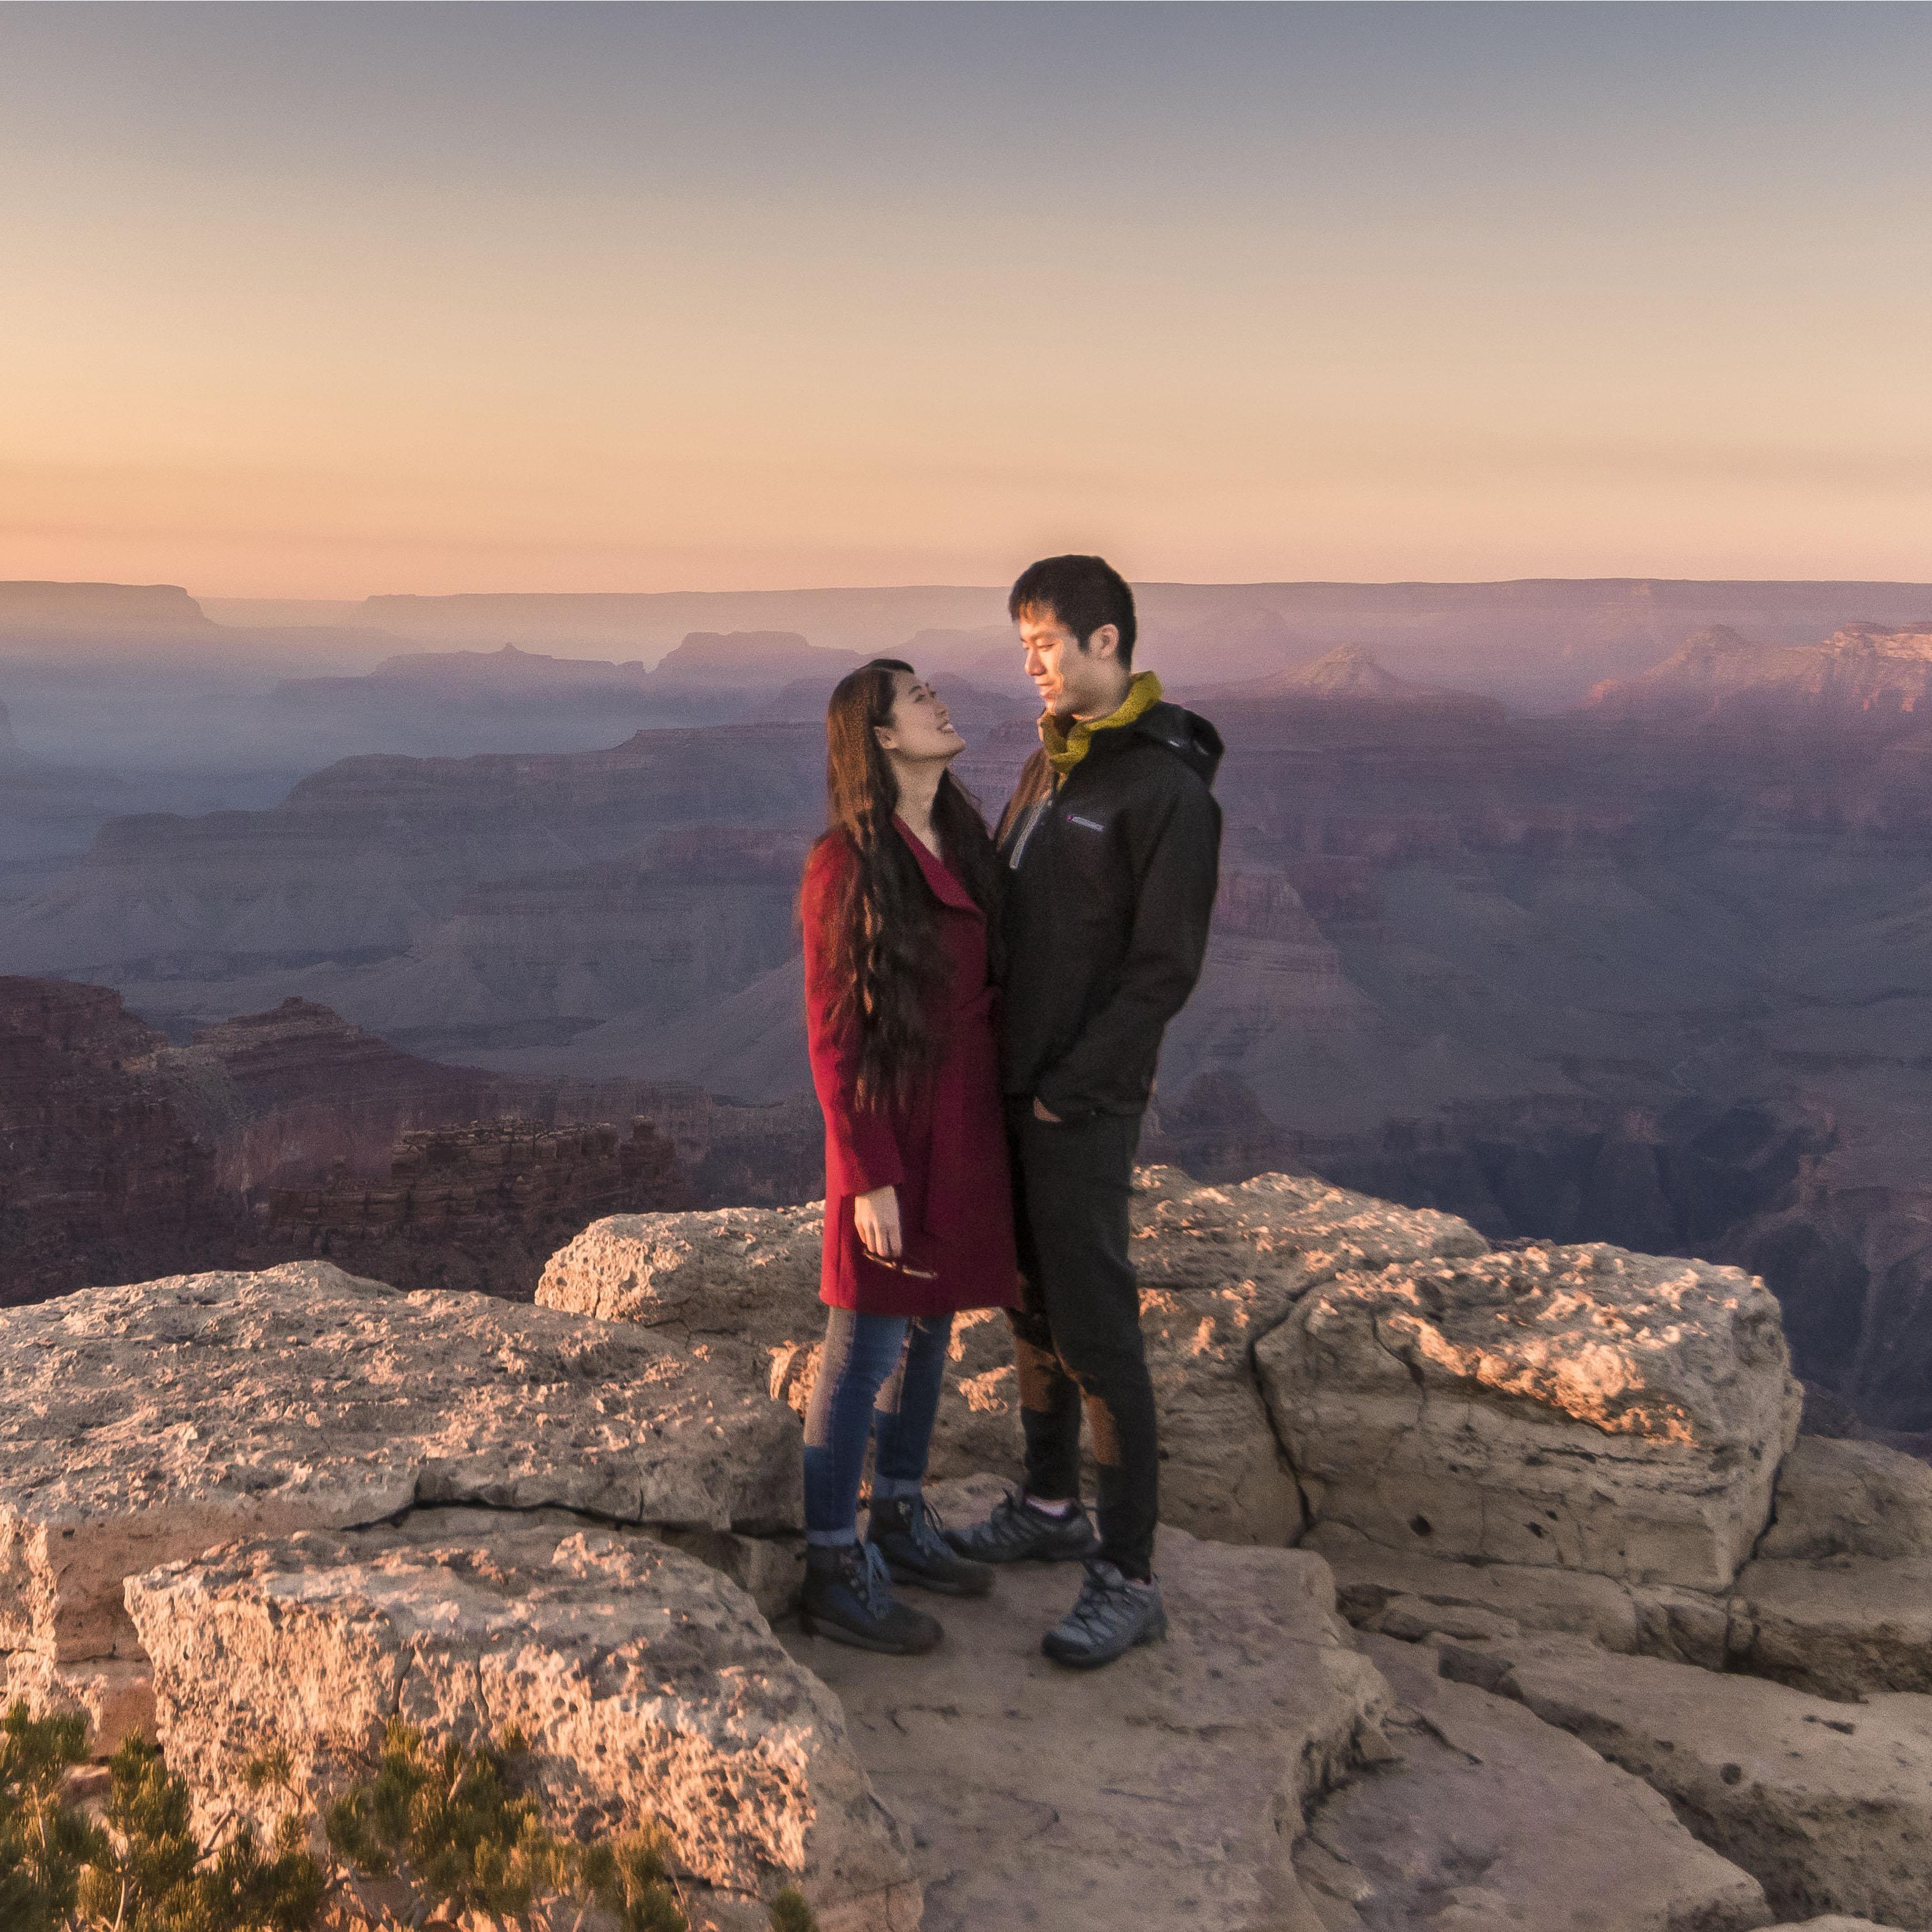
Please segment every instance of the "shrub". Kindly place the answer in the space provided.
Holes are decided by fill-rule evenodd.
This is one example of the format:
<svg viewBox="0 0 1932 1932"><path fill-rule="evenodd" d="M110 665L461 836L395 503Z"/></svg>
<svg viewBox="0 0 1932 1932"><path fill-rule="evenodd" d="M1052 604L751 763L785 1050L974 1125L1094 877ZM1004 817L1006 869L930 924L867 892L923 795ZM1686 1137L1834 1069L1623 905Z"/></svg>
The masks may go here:
<svg viewBox="0 0 1932 1932"><path fill-rule="evenodd" d="M13 1932L54 1932L66 1924L76 1901L82 1869L106 1844L100 1830L59 1800L59 1786L64 1773L85 1755L86 1726L79 1716L32 1720L23 1703L16 1703L0 1719L0 1923Z"/></svg>
<svg viewBox="0 0 1932 1932"><path fill-rule="evenodd" d="M771 1932L819 1932L819 1924L802 1893L790 1886L778 1893L770 1910Z"/></svg>
<svg viewBox="0 0 1932 1932"><path fill-rule="evenodd" d="M0 1926L7 1932L308 1932L330 1889L330 1875L304 1847L304 1828L293 1810L283 1818L266 1852L246 1828L211 1857L191 1832L190 1793L151 1744L131 1738L111 1758L104 1828L60 1798L64 1775L86 1756L86 1725L80 1717L33 1718L17 1702L0 1718ZM514 1790L511 1773L524 1747L513 1732L494 1747L471 1749L392 1723L374 1774L331 1804L325 1822L330 1847L348 1866L370 1876L397 1875L451 1916L472 1910L517 1920L545 1896L592 1900L616 1918L621 1932L688 1932L669 1867L670 1839L660 1826L584 1846L560 1841L540 1824L536 1800ZM788 1887L770 1906L772 1932L818 1932L817 1921L802 1894ZM274 1751L248 1766L250 1790L290 1786L287 1754Z"/></svg>
<svg viewBox="0 0 1932 1932"><path fill-rule="evenodd" d="M190 1830L190 1798L185 1784L167 1771L157 1749L140 1738L129 1738L110 1760L110 1795L105 1813L108 1830L80 1876L78 1902L83 1924L98 1923L127 1932L302 1932L311 1924L325 1894L327 1882L320 1866L302 1847L303 1828L293 1814L283 1819L271 1854L262 1852L251 1830L243 1829L208 1862Z"/></svg>

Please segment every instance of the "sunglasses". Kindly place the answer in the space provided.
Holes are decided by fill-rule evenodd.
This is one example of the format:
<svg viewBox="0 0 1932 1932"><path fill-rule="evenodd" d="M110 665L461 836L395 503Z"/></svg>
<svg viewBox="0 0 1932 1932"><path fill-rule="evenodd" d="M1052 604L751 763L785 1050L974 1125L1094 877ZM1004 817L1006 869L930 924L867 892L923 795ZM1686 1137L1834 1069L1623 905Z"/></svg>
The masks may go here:
<svg viewBox="0 0 1932 1932"><path fill-rule="evenodd" d="M866 1250L867 1258L876 1266L901 1274L911 1279L930 1281L938 1279L937 1270L919 1268L902 1261L881 1257Z"/></svg>

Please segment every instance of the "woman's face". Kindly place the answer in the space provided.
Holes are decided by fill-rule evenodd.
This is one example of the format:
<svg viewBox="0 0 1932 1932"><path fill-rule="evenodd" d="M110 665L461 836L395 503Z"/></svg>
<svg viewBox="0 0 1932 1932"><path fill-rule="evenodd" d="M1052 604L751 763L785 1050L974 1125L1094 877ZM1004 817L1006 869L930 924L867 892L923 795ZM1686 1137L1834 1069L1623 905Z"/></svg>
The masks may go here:
<svg viewBox="0 0 1932 1932"><path fill-rule="evenodd" d="M905 759L950 760L964 749L964 741L951 725L946 709L928 685L911 672L895 672L895 701L889 723L878 728L879 742L886 750Z"/></svg>

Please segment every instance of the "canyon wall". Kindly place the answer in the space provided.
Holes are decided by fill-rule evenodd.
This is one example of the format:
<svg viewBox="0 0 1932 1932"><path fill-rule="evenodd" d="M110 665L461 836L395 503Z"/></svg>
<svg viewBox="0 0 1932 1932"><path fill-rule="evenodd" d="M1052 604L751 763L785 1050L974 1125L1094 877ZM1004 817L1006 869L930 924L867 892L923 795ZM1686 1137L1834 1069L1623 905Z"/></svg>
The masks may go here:
<svg viewBox="0 0 1932 1932"><path fill-rule="evenodd" d="M1932 1119L1922 1073L1932 1052L1926 876L1932 852L1932 727L1926 628L1855 623L1820 639L1709 632L1568 715L1528 717L1388 669L1358 646L1233 687L1177 693L1216 719L1229 747L1218 788L1226 816L1221 902L1202 985L1169 1033L1149 1150L1220 1177L1289 1166L1462 1214L1498 1239L1603 1238L1740 1262L1762 1271L1784 1300L1802 1373L1886 1432L1932 1430L1932 1244L1923 1238ZM310 777L271 812L125 819L55 883L0 908L0 958L109 982L181 1044L226 1016L300 996L416 1054L494 1076L506 1111L553 1125L706 1106L710 1124L680 1149L699 1202L776 1202L814 1195L818 1136L803 1060L794 897L800 858L821 815L822 734L806 722L640 733L610 752L464 759L356 758ZM292 1100L244 1155L251 1178L273 1165L274 1133L309 1148L337 1132L357 1170L380 1174L394 1133L310 1121ZM994 806L1034 740L1028 719L990 713L958 771Z"/></svg>

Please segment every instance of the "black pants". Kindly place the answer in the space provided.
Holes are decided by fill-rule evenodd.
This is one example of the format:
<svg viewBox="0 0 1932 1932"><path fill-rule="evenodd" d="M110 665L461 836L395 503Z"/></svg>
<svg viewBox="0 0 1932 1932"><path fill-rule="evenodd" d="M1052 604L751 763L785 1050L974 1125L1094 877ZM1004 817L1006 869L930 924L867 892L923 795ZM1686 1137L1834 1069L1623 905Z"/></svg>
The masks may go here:
<svg viewBox="0 0 1932 1932"><path fill-rule="evenodd" d="M1096 1116L1064 1124L1042 1122L1016 1102L1009 1112L1019 1259L1024 1284L1022 1306L1009 1312L1015 1336L1029 1492L1046 1501L1078 1495L1080 1425L1084 1405L1099 1471L1099 1526L1102 1555L1132 1577L1150 1574L1157 1514L1159 1454L1155 1408L1141 1328L1138 1289L1128 1249L1132 1167L1142 1126L1140 1117Z"/></svg>

